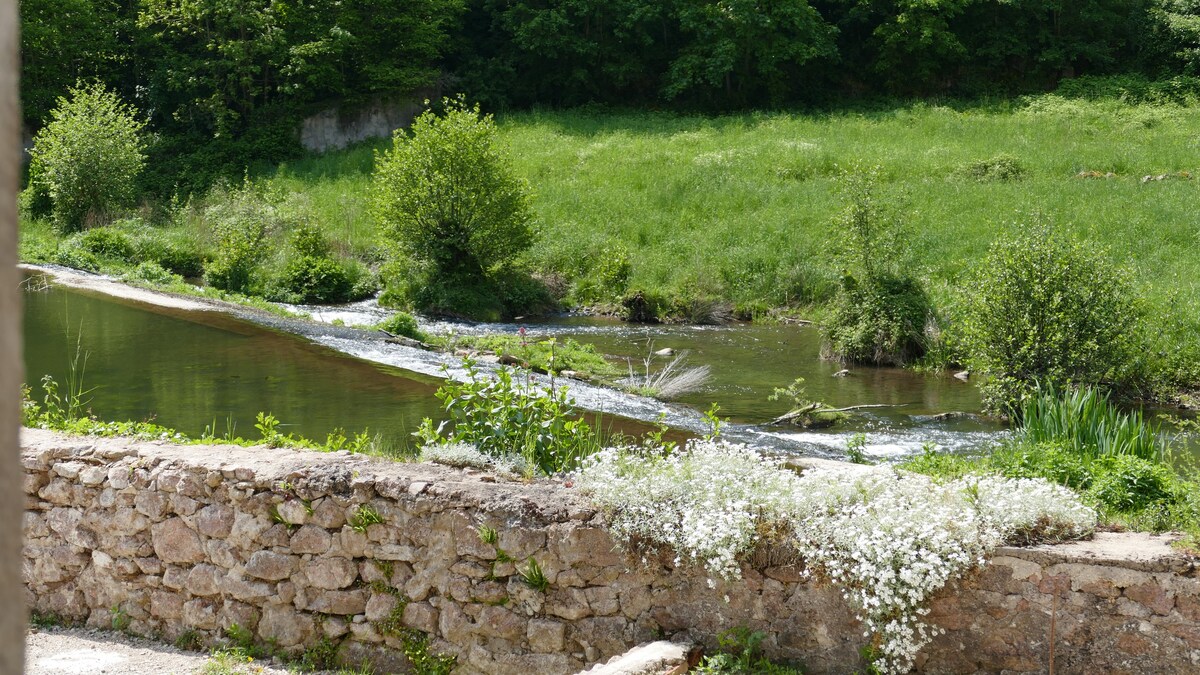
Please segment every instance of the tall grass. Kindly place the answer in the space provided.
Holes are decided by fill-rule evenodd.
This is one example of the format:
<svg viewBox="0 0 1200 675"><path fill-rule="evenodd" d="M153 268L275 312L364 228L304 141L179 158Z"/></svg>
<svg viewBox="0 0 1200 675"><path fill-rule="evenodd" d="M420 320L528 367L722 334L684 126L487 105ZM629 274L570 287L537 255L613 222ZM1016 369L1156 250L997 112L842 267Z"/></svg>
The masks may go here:
<svg viewBox="0 0 1200 675"><path fill-rule="evenodd" d="M1021 425L1017 431L1018 439L1028 444L1055 443L1064 446L1078 456L1089 460L1101 458L1128 455L1151 461L1163 461L1169 457L1170 446L1157 423L1146 421L1140 411L1122 412L1108 399L1107 395L1094 388L1082 388L1061 392L1047 386L1028 400L1023 407Z"/></svg>

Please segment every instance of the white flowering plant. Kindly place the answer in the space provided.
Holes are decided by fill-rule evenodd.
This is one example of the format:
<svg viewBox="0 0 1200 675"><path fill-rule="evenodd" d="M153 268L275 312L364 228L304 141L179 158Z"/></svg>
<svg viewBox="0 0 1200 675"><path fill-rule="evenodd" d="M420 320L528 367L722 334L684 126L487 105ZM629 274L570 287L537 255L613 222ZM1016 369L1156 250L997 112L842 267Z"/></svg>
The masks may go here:
<svg viewBox="0 0 1200 675"><path fill-rule="evenodd" d="M932 639L937 629L921 621L932 594L985 561L989 552L1000 544L1066 540L1086 536L1094 530L1096 517L1070 490L1039 480L973 476L943 483L888 467L851 467L795 473L745 447L704 439L674 453L652 453L643 448L609 448L587 461L577 475L578 483L608 515L615 535L627 542L642 541L673 548L677 562L696 562L712 574L728 579L740 576L742 565L758 545L788 543L805 563L807 572L835 583L858 610L872 644L876 667L883 673L908 672L918 651Z"/></svg>

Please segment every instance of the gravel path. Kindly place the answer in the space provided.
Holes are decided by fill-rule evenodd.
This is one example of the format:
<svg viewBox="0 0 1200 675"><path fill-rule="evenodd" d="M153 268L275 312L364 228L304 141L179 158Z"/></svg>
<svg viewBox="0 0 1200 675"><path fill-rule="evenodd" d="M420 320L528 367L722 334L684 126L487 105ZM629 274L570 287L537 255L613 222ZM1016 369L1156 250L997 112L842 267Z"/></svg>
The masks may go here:
<svg viewBox="0 0 1200 675"><path fill-rule="evenodd" d="M214 675L229 673L272 675L285 675L288 671L260 664L232 666L227 660L217 661L207 654L183 651L171 646L118 633L74 628L31 628L26 637L26 675L194 675L204 672L206 664L212 664L209 670Z"/></svg>

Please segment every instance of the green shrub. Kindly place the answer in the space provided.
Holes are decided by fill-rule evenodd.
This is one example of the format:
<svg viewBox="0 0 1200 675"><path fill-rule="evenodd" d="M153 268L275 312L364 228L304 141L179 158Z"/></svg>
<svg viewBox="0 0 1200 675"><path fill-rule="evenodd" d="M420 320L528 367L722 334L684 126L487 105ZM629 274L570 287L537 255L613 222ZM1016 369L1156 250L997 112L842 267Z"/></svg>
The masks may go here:
<svg viewBox="0 0 1200 675"><path fill-rule="evenodd" d="M464 382L447 381L435 394L443 404L453 424L453 432L443 434L444 424L434 427L432 420L426 418L416 436L424 443L468 443L487 455L498 457L523 456L528 464L549 475L576 469L581 461L603 447L601 439L580 416L564 386L545 388L515 379L513 371L500 367L492 377L477 370L472 361L464 361L467 378Z"/></svg>
<svg viewBox="0 0 1200 675"><path fill-rule="evenodd" d="M1065 443L1056 442L1021 443L1017 442L1003 447L995 452L990 459L990 465L996 471L1009 478L1042 478L1078 490L1084 490L1090 486L1093 476L1087 456L1078 453Z"/></svg>
<svg viewBox="0 0 1200 675"><path fill-rule="evenodd" d="M289 259L278 281L291 297L287 299L299 302L331 303L349 301L354 285L349 269L341 262L331 258L302 255Z"/></svg>
<svg viewBox="0 0 1200 675"><path fill-rule="evenodd" d="M1006 154L1001 154L985 160L977 160L963 165L959 170L960 175L970 179L983 182L990 181L1009 181L1021 179L1025 172L1025 168L1017 158Z"/></svg>
<svg viewBox="0 0 1200 675"><path fill-rule="evenodd" d="M130 262L135 259L135 249L132 241L125 233L106 227L91 228L76 236L80 247L101 258L107 258L115 261Z"/></svg>
<svg viewBox="0 0 1200 675"><path fill-rule="evenodd" d="M406 337L420 341L424 341L429 338L420 330L416 319L412 315L405 312L399 312L376 325L376 328L392 334Z"/></svg>
<svg viewBox="0 0 1200 675"><path fill-rule="evenodd" d="M766 638L766 634L760 631L752 631L744 626L722 632L718 637L719 652L705 655L694 672L704 675L740 675L744 674L765 675L801 675L801 669L773 663L761 654L761 642Z"/></svg>
<svg viewBox="0 0 1200 675"><path fill-rule="evenodd" d="M165 240L160 232L152 232L138 239L136 246L137 250L136 258L144 262L154 263L173 273L185 278L198 278L204 275L205 257L201 251L187 244Z"/></svg>
<svg viewBox="0 0 1200 675"><path fill-rule="evenodd" d="M442 117L429 110L416 119L409 131L397 131L391 149L377 157L374 181L374 211L385 235L396 248L396 254L417 264L424 285L437 283L441 288L411 294L422 309L473 316L477 311L502 310L502 301L482 302L479 293L457 293L453 287L474 287L490 276L495 268L507 264L530 247L533 240L532 217L528 187L513 171L506 155L497 147L495 123L490 115L482 115L478 107L468 108L462 100L445 99Z"/></svg>
<svg viewBox="0 0 1200 675"><path fill-rule="evenodd" d="M1072 239L1039 222L995 243L970 285L960 330L972 369L986 375L981 384L986 409L996 413L1019 414L1022 402L1032 395L1039 382L1061 389L1071 385L1107 385L1127 390L1138 385L1141 378L1138 343L1139 309L1126 271L1111 264L1104 249Z"/></svg>
<svg viewBox="0 0 1200 675"><path fill-rule="evenodd" d="M843 269L841 286L822 325L830 350L834 356L851 361L879 364L904 364L924 354L924 330L933 312L922 283L902 270L908 249L907 233L901 222L878 206L875 191L879 167L844 173L841 181L849 205L835 224L837 239L834 252Z"/></svg>
<svg viewBox="0 0 1200 675"><path fill-rule="evenodd" d="M182 278L166 269L154 262L143 262L122 277L128 281L149 283L154 285L165 286L177 282L181 282Z"/></svg>
<svg viewBox="0 0 1200 675"><path fill-rule="evenodd" d="M99 258L92 252L82 247L78 239L68 239L60 244L54 252L52 261L56 264L79 270L94 272L98 272L101 266Z"/></svg>
<svg viewBox="0 0 1200 675"><path fill-rule="evenodd" d="M103 224L118 210L133 204L137 179L145 164L144 145L140 136L144 123L138 120L136 110L122 103L117 95L97 83L90 85L79 85L69 90L69 98L59 98L49 123L35 135L30 171L32 188L31 205L36 206L42 194L49 198L53 220L61 232L72 232L93 224Z"/></svg>
<svg viewBox="0 0 1200 675"><path fill-rule="evenodd" d="M585 304L617 301L625 294L632 271L632 266L628 249L619 242L609 242L590 258L586 274L574 281L571 294L575 302Z"/></svg>
<svg viewBox="0 0 1200 675"><path fill-rule="evenodd" d="M259 266L266 256L266 215L256 209L253 199L236 198L231 202L220 202L207 210L206 216L215 221L213 229L217 242L215 257L205 265L205 279L210 286L226 291L251 294L258 285Z"/></svg>
<svg viewBox="0 0 1200 675"><path fill-rule="evenodd" d="M1140 511L1156 503L1165 503L1173 500L1172 488L1177 480L1170 468L1153 461L1130 455L1122 455L1103 458L1096 463L1093 481L1087 493L1101 505L1119 513L1130 513Z"/></svg>

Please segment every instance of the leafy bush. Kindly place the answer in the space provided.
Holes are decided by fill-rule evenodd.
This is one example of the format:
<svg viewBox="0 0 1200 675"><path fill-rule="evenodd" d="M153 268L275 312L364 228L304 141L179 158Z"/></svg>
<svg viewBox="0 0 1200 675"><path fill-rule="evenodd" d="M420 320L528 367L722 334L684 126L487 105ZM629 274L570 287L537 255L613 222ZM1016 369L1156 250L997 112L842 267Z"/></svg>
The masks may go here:
<svg viewBox="0 0 1200 675"><path fill-rule="evenodd" d="M1132 455L1109 456L1099 460L1094 479L1087 494L1107 509L1120 513L1128 513L1140 511L1157 502L1167 502L1173 499L1172 488L1177 480L1169 467Z"/></svg>
<svg viewBox="0 0 1200 675"><path fill-rule="evenodd" d="M209 285L222 290L250 294L259 283L259 266L266 257L267 213L262 202L253 195L248 186L241 191L233 193L206 209L205 217L213 223L213 231L217 241L216 255L205 267L205 278Z"/></svg>
<svg viewBox="0 0 1200 675"><path fill-rule="evenodd" d="M182 277L195 278L203 276L206 259L203 252L185 243L166 240L161 233L155 232L138 239L136 246L136 258L142 261L156 264L169 271Z"/></svg>
<svg viewBox="0 0 1200 675"><path fill-rule="evenodd" d="M76 236L80 247L92 253L98 257L124 262L132 261L135 257L135 250L133 242L127 235L119 231L106 227L99 227L90 229Z"/></svg>
<svg viewBox="0 0 1200 675"><path fill-rule="evenodd" d="M1021 179L1025 172L1025 168L1017 158L1006 154L1001 154L985 160L978 160L965 164L959 169L959 173L967 178L983 182L990 181L1009 181Z"/></svg>
<svg viewBox="0 0 1200 675"><path fill-rule="evenodd" d="M140 134L145 124L138 120L136 110L122 103L117 95L97 83L90 85L79 85L69 90L69 98L59 98L49 123L35 135L30 171L34 192L44 192L52 204L51 213L58 230L65 232L75 231L92 224L102 224L121 208L131 205L134 199L136 181L145 163L144 146Z"/></svg>
<svg viewBox="0 0 1200 675"><path fill-rule="evenodd" d="M468 443L485 454L496 457L522 456L528 464L549 475L576 468L580 461L597 450L600 444L600 438L579 415L564 386L545 388L515 379L512 370L499 368L492 377L477 370L473 362L468 360L463 363L467 380L460 382L449 381L436 391L453 424L453 431L443 435L444 423L435 428L429 418L425 419L417 435L424 444Z"/></svg>
<svg viewBox="0 0 1200 675"><path fill-rule="evenodd" d="M168 285L177 282L181 282L182 278L166 269L154 262L143 262L123 276L123 279L134 282L142 282L162 286Z"/></svg>
<svg viewBox="0 0 1200 675"><path fill-rule="evenodd" d="M417 320L410 314L403 312L399 312L376 325L377 328L392 334L399 335L421 341L427 340L428 336L420 330Z"/></svg>
<svg viewBox="0 0 1200 675"><path fill-rule="evenodd" d="M874 194L879 168L843 174L843 185L849 205L835 226L838 244L835 252L844 269L840 289L822 326L831 351L837 357L857 362L903 364L924 354L924 329L931 315L930 302L922 284L915 278L900 270L907 251L907 234L900 222L887 214L877 205Z"/></svg>
<svg viewBox="0 0 1200 675"><path fill-rule="evenodd" d="M1061 389L1071 385L1106 385L1127 390L1138 385L1141 377L1137 345L1140 311L1126 271L1110 263L1104 249L1072 239L1039 222L997 242L970 284L961 330L972 369L987 375L981 384L986 408L993 412L1020 415L1022 403L1034 393L1039 382Z"/></svg>
<svg viewBox="0 0 1200 675"><path fill-rule="evenodd" d="M60 265L74 269L93 272L98 272L100 268L100 261L96 255L82 246L78 239L68 239L58 246L53 255L53 262Z"/></svg>
<svg viewBox="0 0 1200 675"><path fill-rule="evenodd" d="M696 668L695 672L701 675L739 675L752 673L756 675L800 675L803 671L799 669L772 663L761 654L760 645L767 635L760 631L752 631L745 627L738 627L721 633L718 637L719 653L706 655Z"/></svg>
<svg viewBox="0 0 1200 675"><path fill-rule="evenodd" d="M497 147L495 123L490 115L482 115L478 107L468 108L461 99L446 99L444 116L427 111L416 119L409 131L397 131L391 149L377 157L374 184L374 211L385 234L396 247L398 254L422 267L425 281L438 281L445 286L437 291L414 295L422 308L462 312L478 310L478 300L455 293L452 286L474 286L530 247L533 240L530 201L527 184L515 175L504 152Z"/></svg>
<svg viewBox="0 0 1200 675"><path fill-rule="evenodd" d="M289 300L304 302L331 303L349 301L352 297L354 283L347 265L333 258L298 255L288 260L278 282L290 295Z"/></svg>

